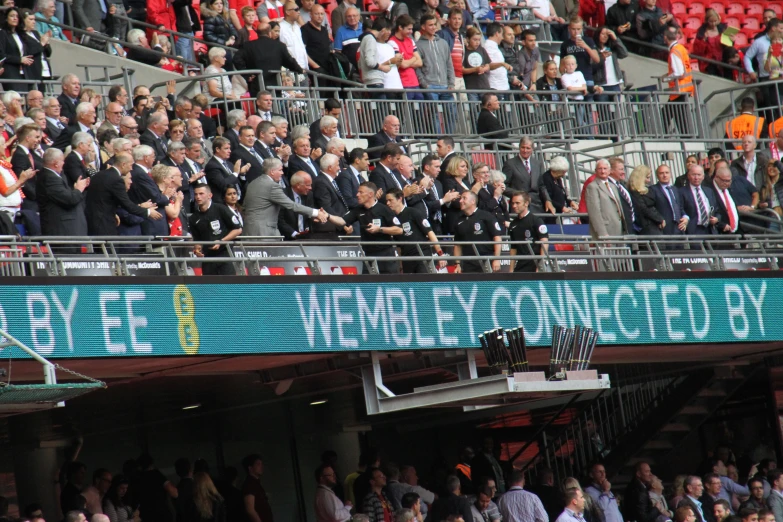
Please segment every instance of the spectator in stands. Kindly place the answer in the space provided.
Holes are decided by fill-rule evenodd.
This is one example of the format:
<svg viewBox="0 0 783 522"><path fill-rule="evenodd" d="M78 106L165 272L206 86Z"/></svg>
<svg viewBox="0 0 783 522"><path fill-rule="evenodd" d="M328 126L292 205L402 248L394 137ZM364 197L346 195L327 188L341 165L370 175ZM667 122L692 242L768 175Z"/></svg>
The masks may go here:
<svg viewBox="0 0 783 522"><path fill-rule="evenodd" d="M67 41L62 31L61 27L48 23L53 22L57 24L62 23L60 18L55 15L57 9L55 0L37 0L35 7L36 29L40 35L51 33L51 38Z"/></svg>
<svg viewBox="0 0 783 522"><path fill-rule="evenodd" d="M718 204L717 211L721 219L717 226L719 233L733 233L737 232L740 221L739 211L746 212L753 212L758 205L759 199L759 191L746 179L740 176L733 176L727 164L718 167L712 181ZM736 484L727 477L718 476L718 480L722 483L718 493L721 497L731 499L731 495L743 491L749 492L746 487ZM726 482L724 487L724 478Z"/></svg>
<svg viewBox="0 0 783 522"><path fill-rule="evenodd" d="M455 89L455 80L453 64L451 58L451 53L447 42L438 36L437 19L434 15L424 14L420 20L421 32L417 47L422 58L423 66L415 70L420 87L438 91L446 91L439 93L426 93L426 97L431 100L452 101L454 96L447 91ZM446 118L445 132L450 135L453 131L455 114L450 104L446 104L443 118ZM439 131L440 127L436 120L434 128Z"/></svg>
<svg viewBox="0 0 783 522"><path fill-rule="evenodd" d="M221 47L211 47L208 53L210 64L205 70L203 74L222 74L222 76L211 78L206 81L208 95L208 99L212 102L217 99L235 100L239 98L233 91L232 83L230 77L226 72L225 68L227 53L225 49Z"/></svg>
<svg viewBox="0 0 783 522"><path fill-rule="evenodd" d="M615 95L609 94L609 92L621 92L624 80L623 73L618 60L628 57L628 51L623 43L609 27L603 26L596 31L596 49L601 57L601 61L598 67L594 71L594 81L596 86L600 86L603 92L595 97L596 101L603 102L612 101Z"/></svg>
<svg viewBox="0 0 783 522"><path fill-rule="evenodd" d="M307 21L301 28L301 35L307 54L310 69L322 72L326 69L331 52L331 46L330 31L326 24L324 24L325 14L324 8L320 5L313 5Z"/></svg>
<svg viewBox="0 0 783 522"><path fill-rule="evenodd" d="M533 140L527 136L523 136L519 142L519 154L504 163L503 172L507 177L507 186L506 197L510 196L512 191L524 191L530 196L530 211L536 213L549 212L555 214L556 210L552 204L550 196L542 180L545 169L543 162L533 155Z"/></svg>
<svg viewBox="0 0 783 522"><path fill-rule="evenodd" d="M556 522L566 522L570 520L583 520L585 511L586 499L581 489L575 487L567 488L564 494L565 508L564 510L556 520Z"/></svg>
<svg viewBox="0 0 783 522"><path fill-rule="evenodd" d="M44 153L43 167L36 177L36 194L40 212L42 234L54 236L86 236L89 232L84 211L85 190L90 180L83 176L71 184L63 175L64 154L58 149L53 148ZM94 487L86 489L82 494L90 502L89 509L101 512L101 498L107 487L102 481L111 475L106 469L100 469L99 477L94 477ZM30 173L36 174L32 171L21 172L20 180L27 178Z"/></svg>
<svg viewBox="0 0 783 522"><path fill-rule="evenodd" d="M546 91L558 91L565 90L562 84L561 80L558 76L558 68L557 63L553 60L546 60L543 65L543 69L544 75L537 80L535 88L539 99L546 101L560 101L561 95L556 93L550 94L546 94Z"/></svg>
<svg viewBox="0 0 783 522"><path fill-rule="evenodd" d="M491 60L485 48L481 45L482 35L481 31L474 27L469 27L466 33L466 44L462 66L463 77L466 90L485 91L490 90L490 82L489 73L491 66ZM467 95L469 100L474 101L479 101L481 94L480 92L469 92Z"/></svg>
<svg viewBox="0 0 783 522"><path fill-rule="evenodd" d="M465 44L462 33L463 16L460 9L451 9L448 14L447 23L438 33L438 36L445 40L449 46L451 59L455 75L455 90L462 90L466 89L463 77L463 59Z"/></svg>
<svg viewBox="0 0 783 522"><path fill-rule="evenodd" d="M623 522L624 519L621 513L615 496L611 490L611 484L606 478L606 471L604 465L600 463L595 463L590 468L590 475L591 485L587 486L584 491L592 500L593 504L599 507L605 518L605 522Z"/></svg>
<svg viewBox="0 0 783 522"><path fill-rule="evenodd" d="M481 104L481 110L477 119L477 132L479 136L485 137L493 141L484 144L486 149L498 149L498 144L493 140L503 140L508 138L509 132L505 130L498 118L497 112L500 107L500 103L497 95L493 93L486 93L482 95Z"/></svg>
<svg viewBox="0 0 783 522"><path fill-rule="evenodd" d="M222 196L227 186L232 185L240 189L240 200L241 198L240 175L243 179L250 168L250 163L242 166L240 161L237 161L232 164L228 161L231 155L231 143L224 137L217 137L213 142L213 148L214 156L205 164L206 179L211 188L214 200L218 202L222 202Z"/></svg>
<svg viewBox="0 0 783 522"><path fill-rule="evenodd" d="M469 171L469 165L467 159L462 156L456 155L449 163L445 173L446 175L442 182L444 194L449 193L453 191L459 195L470 190L465 180ZM459 198L454 198L448 205L444 203L443 233L447 235L454 235L460 214L460 202Z"/></svg>
<svg viewBox="0 0 783 522"><path fill-rule="evenodd" d="M653 505L648 493L649 486L652 480L652 473L649 464L643 461L636 464L634 477L627 487L624 499L625 514L625 520L635 520L638 522L655 522L658 517L662 516L661 512ZM604 162L606 173L606 177L608 177L609 164Z"/></svg>
<svg viewBox="0 0 783 522"><path fill-rule="evenodd" d="M708 8L705 13L705 20L696 33L691 49L693 54L699 57L707 58L714 61L721 62L723 58L724 47L721 43L721 36L727 25L720 22L720 16L713 8ZM699 60L699 71L709 74L716 75L721 75L721 68L716 64Z"/></svg>
<svg viewBox="0 0 783 522"><path fill-rule="evenodd" d="M20 12L20 28L24 35L25 53L33 58L33 63L29 66L24 68L25 76L26 80L49 80L52 76L51 67L49 63L49 57L51 54L51 48L49 45L50 36L46 33L41 34L36 31L36 20L34 15L29 9L22 9ZM36 85L26 85L25 90L35 89ZM43 89L43 84L39 84L38 88Z"/></svg>
<svg viewBox="0 0 783 522"><path fill-rule="evenodd" d="M331 26L333 33L335 44L335 49L337 49L336 45L339 40L338 36L341 27L347 23L347 17L346 17L348 9L353 8L360 9L356 4L356 0L344 0L338 3L337 7L332 10L331 15ZM362 23L360 18L359 23Z"/></svg>
<svg viewBox="0 0 783 522"><path fill-rule="evenodd" d="M446 479L446 495L435 500L430 509L427 515L426 521L431 522L437 520L444 520L449 518L449 516L458 516L464 520L473 521L470 502L463 494L461 487L460 480L456 475L449 475ZM471 194L471 200L475 201L475 195Z"/></svg>
<svg viewBox="0 0 783 522"><path fill-rule="evenodd" d="M586 203L591 235L594 239L621 236L627 233L632 226L626 220L621 201L618 185L609 180L611 167L609 161L602 159L596 163L595 180L586 187Z"/></svg>
<svg viewBox="0 0 783 522"><path fill-rule="evenodd" d="M241 8L241 27L237 28L238 33L237 42L237 47L241 48L246 42L258 40L259 35L258 30L265 27L268 27L268 22L264 25L259 24L258 17L254 7L251 5L246 5ZM238 24L234 23L235 27ZM232 15L232 22L233 20L233 13Z"/></svg>
<svg viewBox="0 0 783 522"><path fill-rule="evenodd" d="M484 42L484 47L490 59L490 65L489 78L490 88L494 90L509 90L509 85L508 74L513 71L513 67L504 61L504 55L500 50L499 45L503 38L503 29L501 25L497 23L492 23L487 26L487 38ZM505 100L506 94L498 94L499 100Z"/></svg>
<svg viewBox="0 0 783 522"><path fill-rule="evenodd" d="M47 97L44 102L44 111L46 116L47 128L47 133L54 141L64 129L68 119L60 116L61 106L57 98L53 97Z"/></svg>
<svg viewBox="0 0 783 522"><path fill-rule="evenodd" d="M768 472L767 479L771 488L771 492L767 499L767 507L775 515L776 519L779 515L783 521L783 470L778 469L774 469Z"/></svg>
<svg viewBox="0 0 783 522"><path fill-rule="evenodd" d="M229 10L222 0L208 0L200 5L200 9L203 23L203 39L208 42L230 47L234 46L236 42L238 34L236 29L229 19ZM231 54L226 54L226 66L231 67Z"/></svg>
<svg viewBox="0 0 783 522"><path fill-rule="evenodd" d="M294 58L284 43L278 40L270 38L269 34L271 30L267 28L259 32L259 39L245 43L234 56L234 65L238 70L249 69L259 69L265 71L272 71L279 70L283 67L301 74L303 69L298 60ZM256 97L259 93L259 83L253 75L246 78L250 95ZM265 72L263 76L264 85L277 85L277 73Z"/></svg>
<svg viewBox="0 0 783 522"><path fill-rule="evenodd" d="M756 150L757 139L751 134L746 134L742 139L741 145L742 149L742 155L731 162L731 170L735 176L741 176L745 178L752 184L757 187L762 186L764 182L765 172L765 166L769 159L765 152Z"/></svg>
<svg viewBox="0 0 783 522"><path fill-rule="evenodd" d="M152 43L150 44L145 33L142 29L132 29L128 32L127 41L135 47L128 47L127 59L155 66L160 62L163 50L159 43L159 38L157 33L153 33L152 38Z"/></svg>
<svg viewBox="0 0 783 522"><path fill-rule="evenodd" d="M751 96L747 96L742 99L740 106L741 114L733 118L726 122L725 129L727 139L732 140L742 140L745 135L752 135L756 140L766 136L765 118L756 114L755 105L755 101ZM742 149L742 145L738 144L734 147L739 150Z"/></svg>
<svg viewBox="0 0 783 522"><path fill-rule="evenodd" d="M399 16L410 14L406 3L389 0L376 0L375 4L378 8L380 12L379 18L383 18L389 21L393 27L396 20Z"/></svg>
<svg viewBox="0 0 783 522"><path fill-rule="evenodd" d="M347 56L352 63L356 61L351 57L355 55L358 46L359 40L363 32L363 26L359 9L352 6L350 6L344 9L344 17L345 23L336 27L336 33L334 37L334 50L343 52ZM346 6L345 1L339 6ZM332 11L333 21L335 12Z"/></svg>
<svg viewBox="0 0 783 522"><path fill-rule="evenodd" d="M661 235L664 229L666 224L665 220L657 208L655 194L649 187L651 183L651 170L646 165L641 165L634 168L628 180L628 191L630 194L635 214L635 221L634 225L638 233L642 235ZM659 510L665 511L659 507Z"/></svg>
<svg viewBox="0 0 783 522"><path fill-rule="evenodd" d="M525 484L525 476L523 471L519 470L514 470L511 475L509 483L510 485L509 489L497 502L502 518L506 522L547 522L549 518L540 499L535 494L523 489Z"/></svg>
<svg viewBox="0 0 783 522"><path fill-rule="evenodd" d="M627 234L635 234L636 212L632 199L626 186L626 178L625 163L623 159L619 157L613 157L609 159L610 167L609 182L615 184L621 197L620 202Z"/></svg>
<svg viewBox="0 0 783 522"><path fill-rule="evenodd" d="M369 138L368 141L369 154L371 159L376 159L380 158L382 147L387 144L392 143L398 144L402 154L406 152L405 147L401 144L405 141L399 136L400 128L400 121L395 115L389 115L384 118L382 130Z"/></svg>
<svg viewBox="0 0 783 522"><path fill-rule="evenodd" d="M778 194L783 197L783 185L777 186L780 179L780 172L773 162L767 165L768 178L764 186L761 187L759 208L770 208L780 215L783 210L779 208L782 200ZM764 480L758 477L752 477L747 481L747 486L750 492L750 497L740 505L740 509L748 507L760 510L766 510L766 505L764 495ZM769 169L771 164L775 170Z"/></svg>
<svg viewBox="0 0 783 522"><path fill-rule="evenodd" d="M27 92L30 87L26 84L13 82L13 80L26 79L25 72L29 71L34 61L24 35L19 9L12 7L7 12L5 21L0 32L0 52L5 59L0 76L4 90Z"/></svg>
<svg viewBox="0 0 783 522"><path fill-rule="evenodd" d="M314 507L317 522L347 522L351 517L351 503L345 504L338 497L333 490L337 483L337 477L334 469L330 466L326 464L321 464L315 471L315 476L318 486L316 489Z"/></svg>
<svg viewBox="0 0 783 522"><path fill-rule="evenodd" d="M558 40L562 40L562 24L566 24L566 19L559 16L550 0L535 0L527 4L532 8L533 15L538 19L549 24L553 39ZM538 36L545 40L546 35L543 31L543 26L540 27Z"/></svg>
<svg viewBox="0 0 783 522"><path fill-rule="evenodd" d="M664 32L669 28L678 28L677 22L671 13L665 13L661 8L656 5L657 0L641 0L639 4L639 10L636 15L635 24L636 32L640 40L659 45L664 45ZM650 54L649 48L644 50L643 54Z"/></svg>
<svg viewBox="0 0 783 522"><path fill-rule="evenodd" d="M183 141L185 134L185 122L181 120L176 119L169 122L168 131L168 136L167 145L175 141Z"/></svg>
<svg viewBox="0 0 783 522"><path fill-rule="evenodd" d="M565 157L557 156L550 161L550 168L542 175L543 184L551 199L551 202L557 213L574 213L578 208L578 203L570 199L564 185L563 179L569 171L569 162Z"/></svg>
<svg viewBox="0 0 783 522"><path fill-rule="evenodd" d="M72 5L72 12L74 25L78 28L90 32L100 32L102 28L103 9L98 0L75 0Z"/></svg>
<svg viewBox="0 0 783 522"><path fill-rule="evenodd" d="M71 143L72 136L77 132L83 132L95 137L91 127L95 124L95 109L93 105L89 103L83 102L76 107L76 111L74 119L70 125L60 133L55 141L53 146L64 151ZM96 157L98 151L96 147Z"/></svg>
<svg viewBox="0 0 783 522"><path fill-rule="evenodd" d="M165 135L169 124L168 118L165 113L153 112L148 118L147 123L147 127L140 139L141 144L149 146L154 150L157 162L163 161L167 155L167 148Z"/></svg>
<svg viewBox="0 0 783 522"><path fill-rule="evenodd" d="M715 226L718 222L718 217L711 214L711 208L717 209L717 204L714 193L710 187L702 184L704 180L704 172L702 167L695 166L690 168L687 174L688 185L680 189L680 193L685 214L689 217L686 233L690 235L698 234L703 235L716 233ZM686 494L688 489L686 479Z"/></svg>
<svg viewBox="0 0 783 522"><path fill-rule="evenodd" d="M28 163L28 168L24 170L14 169L14 166L5 159L4 155L6 141L0 137L0 151L3 157L0 160L0 210L4 211L8 214L12 221L21 222L22 217L20 213L22 209L23 199L28 195L22 189L27 181L33 178L36 174L34 167ZM32 187L34 193L36 187Z"/></svg>
<svg viewBox="0 0 783 522"><path fill-rule="evenodd" d="M285 18L280 23L280 41L285 44L289 52L299 65L302 70L308 70L310 65L302 35L299 23L300 13L300 9L294 1L288 0L285 4Z"/></svg>
<svg viewBox="0 0 783 522"><path fill-rule="evenodd" d="M521 47L517 52L517 44L514 31L511 26L505 25L503 29L503 41L501 45L501 50L504 55L504 61L514 67L507 73L511 89L535 90L538 77L538 64L541 60L540 50L537 45L536 33L531 30L525 30L520 35ZM528 95L527 99L533 101L532 97Z"/></svg>
<svg viewBox="0 0 783 522"><path fill-rule="evenodd" d="M396 53L402 54L402 60L398 66L401 81L404 89L419 89L419 84L416 69L423 67L423 61L415 43L412 38L414 19L407 15L402 15L396 18L394 26L394 32L388 41ZM407 92L407 99L412 100L424 100L423 94L419 92Z"/></svg>
<svg viewBox="0 0 783 522"><path fill-rule="evenodd" d="M581 18L575 17L569 21L568 29L569 37L562 42L560 49L561 64L560 68L562 73L566 72L565 65L567 56L573 56L576 63L575 71L578 71L584 78L586 86L589 87L592 93L594 84L593 71L594 64L600 63L601 57L592 38L583 35L584 22ZM595 93L600 94L602 90L596 88Z"/></svg>
<svg viewBox="0 0 783 522"><path fill-rule="evenodd" d="M110 487L103 500L103 511L109 518L110 522L132 522L134 510L132 506L128 505L128 500L131 500L127 497L129 486L129 480L122 474L114 476Z"/></svg>
<svg viewBox="0 0 783 522"><path fill-rule="evenodd" d="M34 108L43 109L44 96L42 92L38 90L32 89L27 93L26 98L26 108L28 111Z"/></svg>
<svg viewBox="0 0 783 522"><path fill-rule="evenodd" d="M359 57L358 64L362 80L368 89L381 90L381 92L373 91L372 97L376 99L397 98L401 96L396 93L383 93L387 89L402 90L402 82L400 78L398 67L402 62L404 56L400 53L396 53L393 47L387 42L391 35L391 23L383 17L378 17L371 28L366 29L360 40Z"/></svg>
<svg viewBox="0 0 783 522"><path fill-rule="evenodd" d="M664 235L680 235L685 231L689 220L683 209L682 204L681 193L672 183L671 169L666 165L660 165L656 170L656 175L658 182L651 187L651 191L655 200L658 213L664 218L664 226L661 233ZM674 507L678 504L672 501L671 505Z"/></svg>
<svg viewBox="0 0 783 522"><path fill-rule="evenodd" d="M781 21L776 18L772 18L766 25L765 35L756 38L751 45L745 52L743 63L745 69L752 81L766 81L769 77L770 73L765 69L764 64L771 45L771 41L779 36L781 32ZM775 86L762 86L762 91L767 107L777 99L777 91ZM756 62L756 67L754 67L754 58Z"/></svg>

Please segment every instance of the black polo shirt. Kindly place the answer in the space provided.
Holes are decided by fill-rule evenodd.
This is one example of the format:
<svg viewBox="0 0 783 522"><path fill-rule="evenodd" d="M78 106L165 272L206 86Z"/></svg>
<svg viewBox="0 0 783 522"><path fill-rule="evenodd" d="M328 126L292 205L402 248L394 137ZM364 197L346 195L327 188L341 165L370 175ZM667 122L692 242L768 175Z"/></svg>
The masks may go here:
<svg viewBox="0 0 783 522"><path fill-rule="evenodd" d="M320 30L316 29L309 21L301 29L302 39L305 45L308 56L321 67L325 67L329 58L331 47L331 41L329 37L329 31L326 25L322 26Z"/></svg>
<svg viewBox="0 0 783 522"><path fill-rule="evenodd" d="M540 241L544 238L548 238L548 231L546 226L541 219L529 211L524 217L517 217L510 223L509 232L511 248L516 250L517 255L529 255L529 249L527 245L515 243L521 241L532 241L535 243L531 247L534 254L540 253ZM536 272L536 262L533 260L517 260L515 272Z"/></svg>
<svg viewBox="0 0 783 522"><path fill-rule="evenodd" d="M379 255L388 250L391 246L392 236L381 232L375 233L370 233L366 228L371 224L375 224L381 227L389 227L400 226L400 221L393 211L386 206L376 202L370 209L360 206L351 210L342 217L346 223L353 223L357 221L360 223L361 241L371 243L377 243L377 246L372 244L366 244L362 246L365 253L369 255Z"/></svg>
<svg viewBox="0 0 783 522"><path fill-rule="evenodd" d="M199 241L219 241L227 235L230 231L241 228L239 220L235 214L226 206L219 203L211 202L209 207L204 213L197 207L188 220L191 234L194 240ZM222 245L218 250L214 250L204 247L202 250L206 257L225 257L226 253L226 247Z"/></svg>
<svg viewBox="0 0 783 522"><path fill-rule="evenodd" d="M396 237L403 256L416 256L420 255L416 245L410 243L421 243L429 241L428 235L432 230L429 222L423 212L418 209L409 207L405 207L397 216L403 230L403 235ZM422 244L422 249L423 255L429 255L430 252L426 246Z"/></svg>
<svg viewBox="0 0 783 522"><path fill-rule="evenodd" d="M501 228L494 215L486 211L477 209L473 214L467 216L463 213L459 219L454 237L454 241L475 242L492 242L494 237L501 235ZM462 261L463 271L467 271L479 272L483 271L481 263L477 261ZM476 245L476 249L481 256L494 256L494 247L491 243L482 245ZM473 248L469 245L462 245L462 255L475 255Z"/></svg>

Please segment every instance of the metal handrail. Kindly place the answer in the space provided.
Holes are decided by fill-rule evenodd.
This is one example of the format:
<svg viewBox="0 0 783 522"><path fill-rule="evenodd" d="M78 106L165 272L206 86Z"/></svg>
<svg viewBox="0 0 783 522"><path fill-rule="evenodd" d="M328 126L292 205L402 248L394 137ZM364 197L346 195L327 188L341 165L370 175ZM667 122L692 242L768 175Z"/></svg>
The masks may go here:
<svg viewBox="0 0 783 522"><path fill-rule="evenodd" d="M638 45L651 48L655 50L664 51L668 52L669 48L666 46L640 40L624 35L617 35L623 40ZM743 72L743 68L711 59L709 58L698 55L690 54L690 58L716 65L732 70ZM595 31L596 28L589 28Z"/></svg>

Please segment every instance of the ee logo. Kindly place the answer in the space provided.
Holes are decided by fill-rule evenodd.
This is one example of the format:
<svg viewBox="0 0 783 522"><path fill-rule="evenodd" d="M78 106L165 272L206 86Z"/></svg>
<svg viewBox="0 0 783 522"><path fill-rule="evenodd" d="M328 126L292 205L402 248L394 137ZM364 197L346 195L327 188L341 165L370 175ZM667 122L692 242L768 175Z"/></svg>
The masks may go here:
<svg viewBox="0 0 783 522"><path fill-rule="evenodd" d="M194 355L198 353L200 342L200 338L198 329L195 319L195 305L193 297L189 289L184 285L177 285L174 290L173 301L175 313L178 319L178 333L181 346L185 353L189 355Z"/></svg>

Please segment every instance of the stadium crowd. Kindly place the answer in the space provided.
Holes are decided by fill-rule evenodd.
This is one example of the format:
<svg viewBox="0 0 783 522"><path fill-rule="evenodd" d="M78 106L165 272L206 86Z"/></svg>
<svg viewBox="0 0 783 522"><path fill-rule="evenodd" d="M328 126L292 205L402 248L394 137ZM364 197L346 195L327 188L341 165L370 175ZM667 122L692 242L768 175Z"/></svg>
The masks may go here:
<svg viewBox="0 0 783 522"><path fill-rule="evenodd" d="M607 480L607 470L601 461L587 466L584 477L563 477L557 484L552 469L538 468L534 484L528 483L526 471L512 468L509 462L500 460L492 437L485 437L478 452L464 446L452 467L440 461L420 479L415 466L384 461L375 449L362 452L355 470L340 478L338 468L345 465L334 451L324 451L312 477L316 486L312 507L317 522L622 522L626 521L723 522L773 522L783 516L783 470L778 469L775 458L763 458L756 464L739 459L726 447L720 447L699 466L698 473L677 475L667 488L646 461L636 464L628 483L616 488ZM126 461L120 474L101 467L88 474L85 464L74 460L64 463L54 487L65 522L123 522L132 520L150 522L274 522L273 506L261 482L265 474L263 457L254 453L242 459L242 476L230 466L213 475L206 460L179 458L172 464L175 477L166 477L148 453ZM19 507L22 521L45 522L40 503ZM0 496L0 519L8 521L9 501Z"/></svg>

